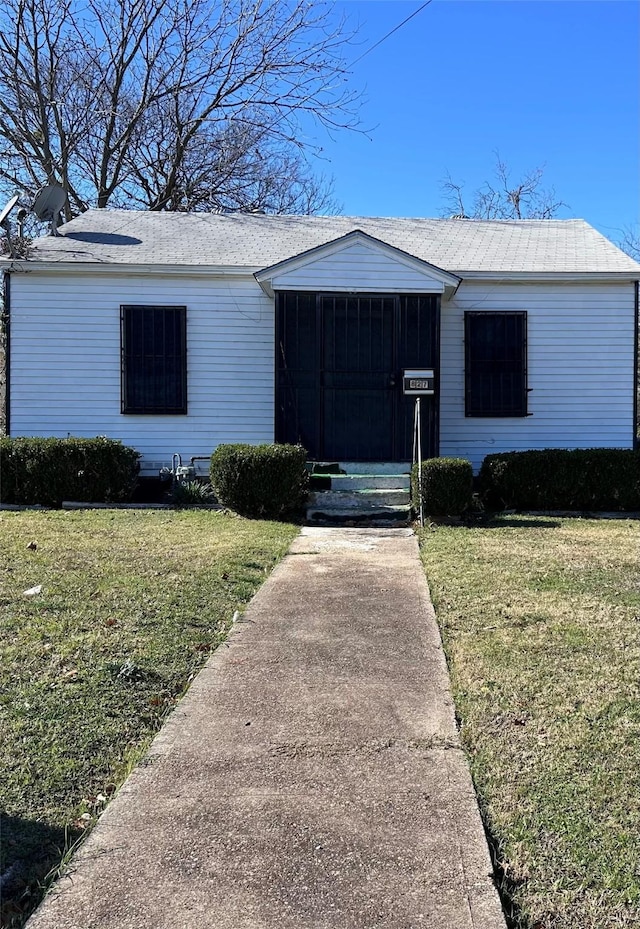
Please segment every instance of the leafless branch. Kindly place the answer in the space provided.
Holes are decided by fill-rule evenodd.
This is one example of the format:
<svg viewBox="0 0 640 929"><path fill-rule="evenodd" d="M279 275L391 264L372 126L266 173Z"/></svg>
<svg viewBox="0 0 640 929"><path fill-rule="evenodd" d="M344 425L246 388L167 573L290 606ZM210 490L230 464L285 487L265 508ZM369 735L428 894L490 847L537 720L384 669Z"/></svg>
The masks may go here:
<svg viewBox="0 0 640 929"><path fill-rule="evenodd" d="M442 211L443 215L491 220L510 219L552 219L566 203L558 198L553 188L546 188L542 186L544 167L539 167L527 172L517 180L512 180L511 171L496 150L494 170L495 182L487 181L472 193L472 210L467 214L463 197L464 184L454 182L448 172L441 185L445 198L445 205Z"/></svg>
<svg viewBox="0 0 640 929"><path fill-rule="evenodd" d="M61 182L69 193L68 217L91 206L144 205L153 209L248 209L330 208L331 197L323 180L314 180L305 157L319 148L309 131L358 128L358 95L350 88L344 59L353 37L330 3L274 0L6 0L0 12L0 187L15 189L31 197L44 182Z"/></svg>
<svg viewBox="0 0 640 929"><path fill-rule="evenodd" d="M629 226L624 229L621 237L618 243L619 247L631 257L640 263L640 226L636 225L635 227Z"/></svg>

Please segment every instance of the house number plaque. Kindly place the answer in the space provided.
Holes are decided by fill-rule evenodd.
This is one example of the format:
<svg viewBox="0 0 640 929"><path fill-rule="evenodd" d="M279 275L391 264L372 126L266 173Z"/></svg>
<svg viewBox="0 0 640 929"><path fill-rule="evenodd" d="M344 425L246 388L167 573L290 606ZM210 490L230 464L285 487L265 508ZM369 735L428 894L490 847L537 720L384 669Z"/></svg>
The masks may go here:
<svg viewBox="0 0 640 929"><path fill-rule="evenodd" d="M404 369L403 374L403 394L411 396L431 396L435 394L435 373L434 369Z"/></svg>

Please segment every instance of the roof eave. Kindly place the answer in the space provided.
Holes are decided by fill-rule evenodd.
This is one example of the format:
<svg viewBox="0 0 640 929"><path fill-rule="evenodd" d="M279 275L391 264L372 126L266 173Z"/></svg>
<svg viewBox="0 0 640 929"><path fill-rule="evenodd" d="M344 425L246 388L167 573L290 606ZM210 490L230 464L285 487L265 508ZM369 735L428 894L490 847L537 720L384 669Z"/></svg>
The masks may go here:
<svg viewBox="0 0 640 929"><path fill-rule="evenodd" d="M0 270L19 273L66 273L87 274L104 273L118 275L143 275L160 274L174 276L206 276L251 278L259 268L255 266L166 264L148 263L84 262L59 260L51 261L44 261L36 259L0 259Z"/></svg>
<svg viewBox="0 0 640 929"><path fill-rule="evenodd" d="M48 261L35 258L27 259L0 258L0 271L19 273L65 273L88 274L102 273L117 275L150 275L163 274L173 276L198 276L254 278L260 283L268 283L265 279L270 268L239 265L143 264L106 262ZM494 282L631 282L640 280L640 264L637 270L558 272L456 270L455 275L451 275L456 281L456 289L462 278L466 281L479 280Z"/></svg>
<svg viewBox="0 0 640 929"><path fill-rule="evenodd" d="M528 272L522 271L497 271L457 270L456 273L466 281L475 280L481 280L495 282L616 282L631 282L640 278L640 265L636 271L632 269L613 271L575 271L571 272L563 271L552 272L548 271L539 272L535 271Z"/></svg>

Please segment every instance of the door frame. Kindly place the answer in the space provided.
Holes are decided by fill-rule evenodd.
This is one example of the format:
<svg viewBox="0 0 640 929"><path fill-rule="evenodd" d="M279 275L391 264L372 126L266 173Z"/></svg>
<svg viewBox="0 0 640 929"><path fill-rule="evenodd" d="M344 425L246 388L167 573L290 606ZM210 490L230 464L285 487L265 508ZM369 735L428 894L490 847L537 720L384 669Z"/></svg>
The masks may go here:
<svg viewBox="0 0 640 929"><path fill-rule="evenodd" d="M389 460L403 462L411 459L400 452L404 437L400 436L401 412L406 401L401 392L402 371L399 366L401 327L401 302L403 297L426 297L435 298L434 344L434 358L424 361L424 367L435 367L435 397L428 398L427 416L423 420L423 447L428 448L431 455L437 456L439 452L440 322L440 294L428 293L414 293L318 290L299 291L283 290L274 293L275 324L274 329L275 366L274 375L274 434L276 442L293 440L286 433L286 408L281 410L281 394L293 389L293 384L280 384L280 374L288 369L282 366L283 356L281 350L281 313L286 312L286 307L280 307L280 298L297 294L315 298L315 369L314 374L317 403L315 430L315 445L321 456L313 459L313 450L309 450L310 460L328 460L324 455L324 386L322 382L324 345L323 298L372 298L393 300L393 332L392 363L394 369L391 373L395 380L391 414L392 422L392 434L391 438L392 456ZM381 460L349 458L349 460ZM407 363L402 367L412 367Z"/></svg>

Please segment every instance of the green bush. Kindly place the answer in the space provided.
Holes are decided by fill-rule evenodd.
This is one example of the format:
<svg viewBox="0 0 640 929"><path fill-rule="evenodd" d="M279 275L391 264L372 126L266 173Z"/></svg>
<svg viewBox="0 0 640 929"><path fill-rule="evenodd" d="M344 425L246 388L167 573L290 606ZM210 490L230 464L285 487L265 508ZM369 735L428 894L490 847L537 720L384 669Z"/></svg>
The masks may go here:
<svg viewBox="0 0 640 929"><path fill-rule="evenodd" d="M135 487L139 466L139 453L120 442L103 437L89 438L5 438L0 439L0 502L15 504L39 504L49 506L59 506L65 500L88 502L117 502L129 499Z"/></svg>
<svg viewBox="0 0 640 929"><path fill-rule="evenodd" d="M492 454L485 458L479 474L479 487L487 506L493 509L505 509L596 511L621 511L640 510L640 451L596 448L571 450L552 449Z"/></svg>
<svg viewBox="0 0 640 929"><path fill-rule="evenodd" d="M422 495L424 514L437 517L459 517L472 506L473 473L471 463L465 459L440 457L425 460L422 464ZM412 470L412 504L415 511L419 512L420 504L418 469L417 463Z"/></svg>
<svg viewBox="0 0 640 929"><path fill-rule="evenodd" d="M172 503L177 506L209 505L215 503L216 499L210 483L196 479L184 482L176 482L171 493L170 498Z"/></svg>
<svg viewBox="0 0 640 929"><path fill-rule="evenodd" d="M220 503L244 516L267 518L277 518L285 514L301 509L306 500L308 489L308 473L305 467L307 453L302 447L282 444L249 445L245 444L219 445L212 456L210 469L211 483Z"/></svg>

